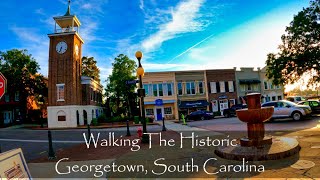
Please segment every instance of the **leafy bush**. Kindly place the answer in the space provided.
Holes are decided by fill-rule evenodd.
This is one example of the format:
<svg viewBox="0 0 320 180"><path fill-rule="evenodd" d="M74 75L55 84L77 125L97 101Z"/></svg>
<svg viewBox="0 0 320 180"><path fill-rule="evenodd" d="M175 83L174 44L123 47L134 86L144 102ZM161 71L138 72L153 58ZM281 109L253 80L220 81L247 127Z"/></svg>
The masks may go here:
<svg viewBox="0 0 320 180"><path fill-rule="evenodd" d="M98 124L98 119L97 118L93 118L91 123L93 126L97 126L99 123Z"/></svg>
<svg viewBox="0 0 320 180"><path fill-rule="evenodd" d="M110 122L127 122L125 121L129 120L129 118L125 116L124 117L118 116L114 117L111 117Z"/></svg>
<svg viewBox="0 0 320 180"><path fill-rule="evenodd" d="M139 124L140 123L139 116L134 116L134 122L135 124Z"/></svg>
<svg viewBox="0 0 320 180"><path fill-rule="evenodd" d="M102 114L98 117L98 121L99 123L106 122L107 122L107 119L105 114L104 113Z"/></svg>

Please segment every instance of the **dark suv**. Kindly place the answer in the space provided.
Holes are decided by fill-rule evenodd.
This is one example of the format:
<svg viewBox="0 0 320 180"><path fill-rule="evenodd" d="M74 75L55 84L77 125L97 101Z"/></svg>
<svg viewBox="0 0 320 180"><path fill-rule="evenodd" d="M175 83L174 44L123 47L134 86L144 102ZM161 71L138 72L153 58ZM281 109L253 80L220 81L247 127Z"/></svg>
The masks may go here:
<svg viewBox="0 0 320 180"><path fill-rule="evenodd" d="M226 117L236 116L236 110L241 109L247 108L247 105L245 104L236 104L238 105L234 105L227 109L224 109L223 111L223 115Z"/></svg>
<svg viewBox="0 0 320 180"><path fill-rule="evenodd" d="M198 120L213 119L214 117L213 112L202 110L197 110L199 111L195 111L191 113L188 115L187 115L186 119L189 120Z"/></svg>

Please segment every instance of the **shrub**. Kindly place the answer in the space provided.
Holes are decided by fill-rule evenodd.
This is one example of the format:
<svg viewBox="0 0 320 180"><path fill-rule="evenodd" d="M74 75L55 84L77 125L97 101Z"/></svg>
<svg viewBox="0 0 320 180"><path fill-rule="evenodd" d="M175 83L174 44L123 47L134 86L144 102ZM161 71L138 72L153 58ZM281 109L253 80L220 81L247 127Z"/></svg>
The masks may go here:
<svg viewBox="0 0 320 180"><path fill-rule="evenodd" d="M107 122L107 119L105 114L104 113L102 114L98 117L98 121L99 123L106 122Z"/></svg>
<svg viewBox="0 0 320 180"><path fill-rule="evenodd" d="M91 123L93 126L97 126L99 123L98 124L98 119L97 118L93 118Z"/></svg>
<svg viewBox="0 0 320 180"><path fill-rule="evenodd" d="M135 124L139 124L140 123L139 116L134 116L134 122Z"/></svg>

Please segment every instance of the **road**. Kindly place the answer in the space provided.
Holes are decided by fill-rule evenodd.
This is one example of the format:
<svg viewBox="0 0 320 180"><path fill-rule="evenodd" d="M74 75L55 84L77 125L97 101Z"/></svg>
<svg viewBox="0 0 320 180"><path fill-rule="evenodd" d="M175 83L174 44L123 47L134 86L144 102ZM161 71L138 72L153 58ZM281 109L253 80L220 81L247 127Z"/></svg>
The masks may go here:
<svg viewBox="0 0 320 180"><path fill-rule="evenodd" d="M246 131L247 127L246 123L242 122L236 117L233 117L229 118L221 118L209 120L188 122L189 126L201 128L214 131ZM307 129L315 127L320 126L320 117L318 116L316 117L311 117L307 119L298 121L293 121L293 120L289 118L285 119L277 119L276 121L272 122L266 122L265 125L265 130L268 131L289 131Z"/></svg>
<svg viewBox="0 0 320 180"><path fill-rule="evenodd" d="M12 129L0 129L0 147L3 152L9 150L17 148L22 148L26 161L28 161L44 156L48 154L48 130L41 130L19 129ZM52 134L53 143L53 147L55 151L73 146L77 144L85 143L83 133L87 134L87 129L73 129L71 130L51 130ZM123 128L95 129L91 129L91 132L94 133L101 132L101 137L106 138L109 132L114 132L116 137L125 136L127 132L125 127ZM157 132L161 131L161 127L157 125L152 125L147 127L148 132ZM130 131L132 135L137 135L137 131L138 127L136 126L134 127L130 127Z"/></svg>

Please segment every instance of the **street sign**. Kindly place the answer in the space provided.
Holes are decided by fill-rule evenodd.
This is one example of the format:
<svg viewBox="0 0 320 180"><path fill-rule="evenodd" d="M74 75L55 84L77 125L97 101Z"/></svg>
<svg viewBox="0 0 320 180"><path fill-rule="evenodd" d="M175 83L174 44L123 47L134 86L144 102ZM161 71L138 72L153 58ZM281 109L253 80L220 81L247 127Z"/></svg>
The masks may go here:
<svg viewBox="0 0 320 180"><path fill-rule="evenodd" d="M134 84L139 83L139 80L127 80L126 83L126 85L130 85Z"/></svg>
<svg viewBox="0 0 320 180"><path fill-rule="evenodd" d="M0 71L0 100L5 93L6 91L6 79Z"/></svg>

